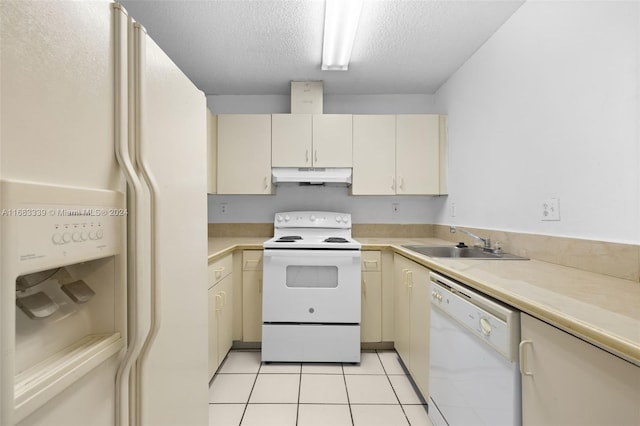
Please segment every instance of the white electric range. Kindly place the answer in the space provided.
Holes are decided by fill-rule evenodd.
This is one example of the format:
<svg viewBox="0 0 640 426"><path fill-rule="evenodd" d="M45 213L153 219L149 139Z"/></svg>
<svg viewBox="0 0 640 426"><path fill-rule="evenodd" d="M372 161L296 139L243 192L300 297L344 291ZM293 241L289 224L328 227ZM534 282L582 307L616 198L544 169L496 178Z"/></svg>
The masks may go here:
<svg viewBox="0 0 640 426"><path fill-rule="evenodd" d="M313 211L297 211L276 213L274 223L274 237L264 243L262 333L262 360L268 362L360 362L361 270L361 244L351 238L351 215L344 213Z"/></svg>

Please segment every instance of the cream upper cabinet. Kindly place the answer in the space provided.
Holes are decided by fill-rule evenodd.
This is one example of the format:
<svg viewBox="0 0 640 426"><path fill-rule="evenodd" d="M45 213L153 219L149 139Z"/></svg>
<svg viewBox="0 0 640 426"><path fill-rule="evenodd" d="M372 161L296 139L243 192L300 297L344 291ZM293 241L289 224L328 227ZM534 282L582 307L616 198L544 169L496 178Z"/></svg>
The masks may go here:
<svg viewBox="0 0 640 426"><path fill-rule="evenodd" d="M396 194L395 185L396 176L395 164L396 115L353 115L353 172L352 195L392 195Z"/></svg>
<svg viewBox="0 0 640 426"><path fill-rule="evenodd" d="M352 121L352 115L344 114L324 114L320 115L313 115L313 167L352 167L353 162Z"/></svg>
<svg viewBox="0 0 640 426"><path fill-rule="evenodd" d="M266 114L244 115L231 115L218 115L218 125L217 194L271 194L271 115Z"/></svg>
<svg viewBox="0 0 640 426"><path fill-rule="evenodd" d="M407 115L353 115L354 150L352 195L432 195L446 193L446 117L437 115L417 114Z"/></svg>
<svg viewBox="0 0 640 426"><path fill-rule="evenodd" d="M521 317L521 335L520 354L522 378L522 397L523 425L560 425L564 426L577 425L640 425L640 368L584 341L535 318L523 313Z"/></svg>
<svg viewBox="0 0 640 426"><path fill-rule="evenodd" d="M313 150L312 143L312 114L272 114L272 167L311 167Z"/></svg>
<svg viewBox="0 0 640 426"><path fill-rule="evenodd" d="M352 167L352 116L328 114L317 115L305 114L273 114L272 119L272 167Z"/></svg>
<svg viewBox="0 0 640 426"><path fill-rule="evenodd" d="M396 194L413 195L436 194L440 193L439 181L440 171L439 136L439 115L397 115L396 120Z"/></svg>

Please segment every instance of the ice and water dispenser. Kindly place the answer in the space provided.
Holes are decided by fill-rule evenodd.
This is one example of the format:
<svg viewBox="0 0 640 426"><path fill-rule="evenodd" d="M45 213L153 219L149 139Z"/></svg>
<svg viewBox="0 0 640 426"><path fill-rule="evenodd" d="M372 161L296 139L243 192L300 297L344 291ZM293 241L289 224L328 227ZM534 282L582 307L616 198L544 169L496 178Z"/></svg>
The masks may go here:
<svg viewBox="0 0 640 426"><path fill-rule="evenodd" d="M122 353L126 344L126 237L125 195L116 191L80 189L4 181L2 185L2 285L0 307L2 334L2 378L13 376L14 380L2 380L2 421L14 424L45 405L51 398L68 390L80 378ZM103 374L115 376L115 367Z"/></svg>

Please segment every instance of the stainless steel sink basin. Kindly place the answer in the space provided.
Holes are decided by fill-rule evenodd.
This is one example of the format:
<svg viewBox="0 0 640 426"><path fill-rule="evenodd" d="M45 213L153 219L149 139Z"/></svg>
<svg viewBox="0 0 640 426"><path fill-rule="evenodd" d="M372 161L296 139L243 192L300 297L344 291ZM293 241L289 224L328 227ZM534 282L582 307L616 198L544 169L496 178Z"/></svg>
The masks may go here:
<svg viewBox="0 0 640 426"><path fill-rule="evenodd" d="M488 251L486 251L479 247L467 247L461 248L454 246L435 246L413 245L404 245L403 247L429 257L440 258L456 258L479 259L513 260L529 260L526 258L507 253L495 253Z"/></svg>

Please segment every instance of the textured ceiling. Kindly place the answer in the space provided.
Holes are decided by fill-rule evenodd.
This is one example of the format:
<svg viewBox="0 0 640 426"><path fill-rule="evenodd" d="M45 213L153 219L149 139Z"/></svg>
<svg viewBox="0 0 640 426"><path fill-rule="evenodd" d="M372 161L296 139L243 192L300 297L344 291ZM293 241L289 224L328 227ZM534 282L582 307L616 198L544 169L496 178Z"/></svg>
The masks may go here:
<svg viewBox="0 0 640 426"><path fill-rule="evenodd" d="M348 71L321 71L324 0L120 0L131 15L143 24L150 35L201 90L210 95L239 95L290 94L290 81L323 80L324 94L432 94L520 7L524 0L365 0Z"/></svg>

